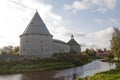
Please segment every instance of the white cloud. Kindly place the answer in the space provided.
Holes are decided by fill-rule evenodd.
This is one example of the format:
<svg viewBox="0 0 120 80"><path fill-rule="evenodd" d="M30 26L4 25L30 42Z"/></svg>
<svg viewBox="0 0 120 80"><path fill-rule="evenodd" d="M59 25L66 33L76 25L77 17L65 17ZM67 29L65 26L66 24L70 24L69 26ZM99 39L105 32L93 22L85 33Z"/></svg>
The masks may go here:
<svg viewBox="0 0 120 80"><path fill-rule="evenodd" d="M97 45L93 44L95 43L89 42L90 43L85 42L87 43L80 43L81 47L81 50L84 51L88 48L91 49L89 48L96 49L97 49Z"/></svg>
<svg viewBox="0 0 120 80"><path fill-rule="evenodd" d="M88 8L88 7L83 1L79 2L81 1L75 1L75 3L74 1L72 5L69 5L65 4L64 6L64 10L68 10L73 9L73 11L75 11L84 10Z"/></svg>
<svg viewBox="0 0 120 80"><path fill-rule="evenodd" d="M111 18L109 19L110 23L117 24L119 23L119 20L114 18Z"/></svg>
<svg viewBox="0 0 120 80"><path fill-rule="evenodd" d="M78 37L83 36L84 36L86 35L82 32L75 32L71 31L67 31L62 34L65 36L71 36L73 33L73 35Z"/></svg>
<svg viewBox="0 0 120 80"><path fill-rule="evenodd" d="M105 39L110 38L112 33L113 33L113 28L109 28L105 30L101 30L90 34L91 35L96 39Z"/></svg>
<svg viewBox="0 0 120 80"><path fill-rule="evenodd" d="M115 25L119 24L120 20L116 18L103 18L105 19L101 18L94 19L95 22L100 23L105 23L103 22Z"/></svg>
<svg viewBox="0 0 120 80"><path fill-rule="evenodd" d="M81 43L81 46L85 48L96 48L97 47L94 43L90 42L91 43Z"/></svg>
<svg viewBox="0 0 120 80"><path fill-rule="evenodd" d="M87 6L85 4L78 1L75 1L72 6L72 8L73 8L77 10L83 10L87 8Z"/></svg>
<svg viewBox="0 0 120 80"><path fill-rule="evenodd" d="M98 23L100 23L104 22L104 19L100 18L94 20Z"/></svg>
<svg viewBox="0 0 120 80"><path fill-rule="evenodd" d="M20 27L18 27L23 25L23 24L22 20L19 18L22 18L23 13L20 11L24 10L25 6L18 5L18 4L22 3L17 0L16 1L14 0L8 1L10 0L4 0L0 2L0 11L1 9L0 21L0 23L1 21L0 26L1 24L0 29L1 27L0 32L0 36L2 36L2 38L0 40L0 46L3 46L8 45L12 43L16 43L15 44L19 42L19 37L18 37L20 33L19 33L20 31ZM17 31L18 29L19 31ZM16 36L17 34L17 38Z"/></svg>
<svg viewBox="0 0 120 80"><path fill-rule="evenodd" d="M108 10L111 10L115 8L117 4L117 0L108 0L110 1L106 0L98 0L97 4L95 4L100 6L98 7L97 11L104 12ZM95 0L93 0L93 1L94 1Z"/></svg>
<svg viewBox="0 0 120 80"><path fill-rule="evenodd" d="M40 15L50 31L54 37L55 38L63 40L68 41L68 37L66 38L63 34L68 32L70 31L66 29L62 21L62 16L54 13L52 11L52 6L53 5L44 3L44 0L4 0L0 2L0 8L1 12L0 19L1 24L0 29L1 27L0 32L0 47L8 45L19 45L19 35L21 35L25 29L27 25L31 19L35 12L35 9L37 9Z"/></svg>
<svg viewBox="0 0 120 80"><path fill-rule="evenodd" d="M117 0L108 0L110 1L106 0L103 0L104 6L108 7L106 8L108 9L112 9L116 6L117 2Z"/></svg>
<svg viewBox="0 0 120 80"><path fill-rule="evenodd" d="M71 8L71 6L65 4L64 6L64 10L70 10Z"/></svg>
<svg viewBox="0 0 120 80"><path fill-rule="evenodd" d="M87 36L92 39L90 40L95 43L93 44L96 44L98 46L96 47L103 48L110 48L110 41L112 37L113 31L114 31L112 27L110 27L104 30L102 30L95 32L89 33Z"/></svg>
<svg viewBox="0 0 120 80"><path fill-rule="evenodd" d="M81 10L91 9L95 10L99 12L104 12L108 10L112 10L116 7L117 3L117 0L82 0L78 1L74 1L71 5L65 4L64 7L65 10L71 10L72 8L73 12Z"/></svg>

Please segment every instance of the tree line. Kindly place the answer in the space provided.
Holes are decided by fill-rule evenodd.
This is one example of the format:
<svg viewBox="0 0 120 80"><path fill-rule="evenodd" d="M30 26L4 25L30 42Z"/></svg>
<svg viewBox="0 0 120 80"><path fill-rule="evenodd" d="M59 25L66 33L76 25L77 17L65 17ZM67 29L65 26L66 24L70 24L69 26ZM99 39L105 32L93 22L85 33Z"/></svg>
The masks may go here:
<svg viewBox="0 0 120 80"><path fill-rule="evenodd" d="M14 46L16 47L10 46L6 46L0 49L0 55L18 55L19 53L19 46Z"/></svg>

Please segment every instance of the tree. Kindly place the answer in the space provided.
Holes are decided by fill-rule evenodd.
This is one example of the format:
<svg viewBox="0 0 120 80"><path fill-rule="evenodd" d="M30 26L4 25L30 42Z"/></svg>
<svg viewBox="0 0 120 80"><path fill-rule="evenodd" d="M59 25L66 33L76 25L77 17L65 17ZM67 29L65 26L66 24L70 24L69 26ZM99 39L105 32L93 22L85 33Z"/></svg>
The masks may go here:
<svg viewBox="0 0 120 80"><path fill-rule="evenodd" d="M120 32L118 28L114 28L114 32L112 36L111 45L111 50L113 54L114 54L116 58L120 58Z"/></svg>
<svg viewBox="0 0 120 80"><path fill-rule="evenodd" d="M109 60L114 59L114 55L111 50L107 50L106 52L108 53L108 58Z"/></svg>
<svg viewBox="0 0 120 80"><path fill-rule="evenodd" d="M5 51L1 51L1 55L7 55L9 54Z"/></svg>
<svg viewBox="0 0 120 80"><path fill-rule="evenodd" d="M85 51L86 54L90 56L95 56L96 51L95 50L91 48L89 50L88 47Z"/></svg>
<svg viewBox="0 0 120 80"><path fill-rule="evenodd" d="M98 48L100 49L97 49L97 52L103 52L102 49Z"/></svg>
<svg viewBox="0 0 120 80"><path fill-rule="evenodd" d="M108 51L106 50L108 49L104 48L104 52Z"/></svg>
<svg viewBox="0 0 120 80"><path fill-rule="evenodd" d="M90 50L92 55L95 56L96 56L96 52L92 47Z"/></svg>
<svg viewBox="0 0 120 80"><path fill-rule="evenodd" d="M14 54L19 54L19 46L15 46L17 47L14 47L13 52L14 50Z"/></svg>
<svg viewBox="0 0 120 80"><path fill-rule="evenodd" d="M0 52L1 52L1 55L9 55L13 54L13 46L6 46L2 48Z"/></svg>
<svg viewBox="0 0 120 80"><path fill-rule="evenodd" d="M91 52L89 48L88 47L85 51L85 53L90 53Z"/></svg>

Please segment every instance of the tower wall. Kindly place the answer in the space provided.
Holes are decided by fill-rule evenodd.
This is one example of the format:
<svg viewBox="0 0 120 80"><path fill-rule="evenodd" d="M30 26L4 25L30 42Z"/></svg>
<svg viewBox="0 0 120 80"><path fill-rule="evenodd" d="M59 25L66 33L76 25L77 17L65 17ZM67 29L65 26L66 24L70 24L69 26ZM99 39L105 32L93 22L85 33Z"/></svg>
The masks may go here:
<svg viewBox="0 0 120 80"><path fill-rule="evenodd" d="M79 54L80 52L81 54L81 45L78 44L76 40L75 40L73 35L71 35L71 38L68 42L68 43L70 46L71 51L75 51L74 52Z"/></svg>
<svg viewBox="0 0 120 80"><path fill-rule="evenodd" d="M36 56L38 56L42 58L47 57L51 57L53 53L52 38L52 36L48 35L22 35L20 38L20 55Z"/></svg>
<svg viewBox="0 0 120 80"><path fill-rule="evenodd" d="M77 53L79 53L77 54L81 53L81 47L78 45L70 45L71 50L72 50Z"/></svg>

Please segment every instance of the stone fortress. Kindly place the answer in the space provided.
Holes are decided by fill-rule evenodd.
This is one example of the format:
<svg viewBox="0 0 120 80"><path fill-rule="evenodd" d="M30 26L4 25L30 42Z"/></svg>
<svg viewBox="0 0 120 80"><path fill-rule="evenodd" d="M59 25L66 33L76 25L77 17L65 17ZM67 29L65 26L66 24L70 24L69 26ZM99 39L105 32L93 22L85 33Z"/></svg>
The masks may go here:
<svg viewBox="0 0 120 80"><path fill-rule="evenodd" d="M53 39L53 35L51 35L46 26L39 15L39 14L36 10L36 12L33 17L32 19L25 30L21 36L20 34L20 55L29 56L38 56L42 58L45 58L50 57L55 53L69 53L71 50L77 53L80 53L81 51L81 47L75 40L73 35L72 34L70 41L69 39L68 43L66 43L62 41Z"/></svg>

